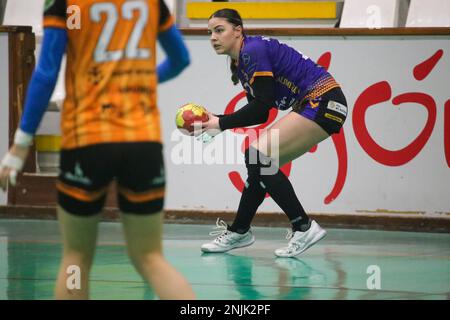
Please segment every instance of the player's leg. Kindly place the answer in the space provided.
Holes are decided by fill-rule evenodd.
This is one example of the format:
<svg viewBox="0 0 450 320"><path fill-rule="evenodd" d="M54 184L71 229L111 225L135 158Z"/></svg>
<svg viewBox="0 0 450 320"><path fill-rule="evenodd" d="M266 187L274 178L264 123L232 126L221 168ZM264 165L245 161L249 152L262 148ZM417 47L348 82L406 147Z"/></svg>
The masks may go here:
<svg viewBox="0 0 450 320"><path fill-rule="evenodd" d="M285 164L296 159L310 150L314 146L329 137L329 134L316 123L294 112L290 112L278 121L256 140L251 146L271 158L276 161L277 167L281 167Z"/></svg>
<svg viewBox="0 0 450 320"><path fill-rule="evenodd" d="M288 246L276 250L275 255L283 257L288 257L297 255L304 251L325 236L326 232L314 221L309 218L296 194L292 185L284 173L277 168L271 169L276 173L265 174L261 173L261 179L267 191L273 199L287 215L292 225L292 234ZM263 143L270 143L271 130L276 130L279 135L279 145L280 165L292 160L302 155L315 145L328 137L327 133L315 123L293 112L291 112L283 118L267 132L267 134L260 139L257 146L261 147ZM302 242L307 237L308 241Z"/></svg>
<svg viewBox="0 0 450 320"><path fill-rule="evenodd" d="M147 281L161 299L168 299L172 300L179 299L194 299L195 297L191 287L187 281L166 259L163 254L162 243L163 213L161 212L145 214L138 214L124 213L122 216L124 230L127 246L129 256L139 274Z"/></svg>
<svg viewBox="0 0 450 320"><path fill-rule="evenodd" d="M55 290L56 299L87 299L89 295L89 276L94 256L97 236L97 230L99 215L105 202L107 187L112 177L110 167L100 160L108 158L110 165L113 161L111 156L104 153L104 145L70 150L62 150L60 164L61 172L57 183L58 197L58 217L63 244L63 254Z"/></svg>
<svg viewBox="0 0 450 320"><path fill-rule="evenodd" d="M309 227L310 221L299 200L296 195L293 187L286 175L279 169L282 165L305 153L313 146L328 137L327 133L315 123L295 113L291 112L281 119L268 130L256 141L250 146L251 159L253 170L258 177L262 184L273 199L287 215L293 226L293 230L303 231Z"/></svg>
<svg viewBox="0 0 450 320"><path fill-rule="evenodd" d="M334 94L319 98L317 104L313 103L315 115L314 119L308 119L304 113L291 112L276 123L257 140L251 146L259 158L266 159L263 163L257 162L253 165L261 168L260 178L268 193L287 215L293 227L292 240L295 240L292 247L277 250L276 254L280 256L292 256L300 253L322 238L327 233L316 222L309 219L298 198L289 180L279 168L284 164L297 158L307 152L312 147L327 138L330 134L338 132L345 119L341 113L340 117L333 114L329 117L323 116L332 111L328 110L330 98L334 98ZM337 99L342 98L340 90Z"/></svg>
<svg viewBox="0 0 450 320"><path fill-rule="evenodd" d="M100 215L96 215L84 217L71 214L58 205L57 211L63 243L63 255L56 283L55 294L56 299L89 299L89 276L94 256L97 236L97 228Z"/></svg>
<svg viewBox="0 0 450 320"><path fill-rule="evenodd" d="M238 209L234 220L231 226L229 226L223 221L219 219L216 223L216 230L210 234L217 236L214 240L204 244L200 247L203 252L212 252L217 253L226 252L233 249L249 246L254 243L255 238L250 228L251 222L255 215L258 208L264 200L266 192L265 188L262 186L259 177L248 162L249 156L248 150L246 150L245 156L248 175L241 197Z"/></svg>
<svg viewBox="0 0 450 320"><path fill-rule="evenodd" d="M233 224L229 228L229 230L235 232L242 234L248 231L258 208L262 203L266 195L266 191L261 182L259 177L259 173L255 172L254 168L250 162L250 151L248 148L245 152L245 160L247 171L247 177L238 208Z"/></svg>
<svg viewBox="0 0 450 320"><path fill-rule="evenodd" d="M194 294L186 279L172 266L168 262L163 255L162 242L163 218L162 212L164 199L165 185L165 178L161 143L134 143L128 144L118 178L119 190L119 207L123 213L122 217L128 253L136 269L155 291L161 299L194 299Z"/></svg>

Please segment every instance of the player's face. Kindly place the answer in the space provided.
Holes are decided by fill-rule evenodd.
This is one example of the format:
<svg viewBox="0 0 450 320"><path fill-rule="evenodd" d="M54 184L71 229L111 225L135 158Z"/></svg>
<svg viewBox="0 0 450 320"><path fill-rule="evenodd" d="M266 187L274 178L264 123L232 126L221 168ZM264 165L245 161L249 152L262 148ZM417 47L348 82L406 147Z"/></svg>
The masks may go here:
<svg viewBox="0 0 450 320"><path fill-rule="evenodd" d="M226 54L232 56L234 59L237 53L238 56L240 47L242 34L242 29L240 26L236 27L223 18L211 18L208 23L208 32L210 36L210 40L213 48L217 54Z"/></svg>

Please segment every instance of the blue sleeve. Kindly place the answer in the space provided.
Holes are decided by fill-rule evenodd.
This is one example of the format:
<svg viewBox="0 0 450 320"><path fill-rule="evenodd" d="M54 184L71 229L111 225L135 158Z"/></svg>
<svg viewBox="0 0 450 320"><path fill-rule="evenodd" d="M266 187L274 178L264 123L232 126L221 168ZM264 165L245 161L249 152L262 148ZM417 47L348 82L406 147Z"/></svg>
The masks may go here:
<svg viewBox="0 0 450 320"><path fill-rule="evenodd" d="M24 109L20 124L20 128L25 132L34 135L38 128L42 118L48 106L49 102L57 81L62 59L66 49L67 41L67 34L66 30L57 28L45 28L42 46L39 61L31 78L25 99Z"/></svg>
<svg viewBox="0 0 450 320"><path fill-rule="evenodd" d="M162 83L173 78L179 74L190 64L190 60L189 53L182 38L182 36L180 32L174 24L173 26L166 31L159 34L158 39L163 49L167 55L167 58L161 63L157 67L157 72L158 78L159 83Z"/></svg>

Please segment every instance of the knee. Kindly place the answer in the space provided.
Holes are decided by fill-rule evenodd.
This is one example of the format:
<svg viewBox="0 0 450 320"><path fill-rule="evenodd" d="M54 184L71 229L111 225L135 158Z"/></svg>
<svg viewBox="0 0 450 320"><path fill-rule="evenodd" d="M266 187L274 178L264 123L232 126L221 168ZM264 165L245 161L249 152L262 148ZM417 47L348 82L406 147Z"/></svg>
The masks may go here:
<svg viewBox="0 0 450 320"><path fill-rule="evenodd" d="M164 260L163 256L161 252L141 253L131 253L130 251L129 256L133 264L136 268L138 271L155 269L160 263L160 262Z"/></svg>
<svg viewBox="0 0 450 320"><path fill-rule="evenodd" d="M162 271L165 267L164 260L162 253L146 253L148 254L131 255L130 258L136 271L140 274L143 279L150 280L150 276L153 274L157 274Z"/></svg>
<svg viewBox="0 0 450 320"><path fill-rule="evenodd" d="M270 167L272 163L272 158L259 151L259 150L251 146L245 151L245 163L247 168L250 169L256 170L258 168Z"/></svg>
<svg viewBox="0 0 450 320"><path fill-rule="evenodd" d="M263 168L271 167L272 159L266 155L262 153L257 149L251 146L245 151L245 162L248 176L246 185L247 189L249 185L261 185L263 188L261 170Z"/></svg>
<svg viewBox="0 0 450 320"><path fill-rule="evenodd" d="M260 180L260 166L258 165L257 156L257 150L251 147L245 150L245 162L247 170L247 176L248 174L246 187L248 187L248 184L258 183Z"/></svg>
<svg viewBox="0 0 450 320"><path fill-rule="evenodd" d="M94 256L94 254L89 252L78 251L70 250L64 250L64 253L63 258L65 262L65 264L72 265L76 265L85 268L90 269L91 266L93 262Z"/></svg>

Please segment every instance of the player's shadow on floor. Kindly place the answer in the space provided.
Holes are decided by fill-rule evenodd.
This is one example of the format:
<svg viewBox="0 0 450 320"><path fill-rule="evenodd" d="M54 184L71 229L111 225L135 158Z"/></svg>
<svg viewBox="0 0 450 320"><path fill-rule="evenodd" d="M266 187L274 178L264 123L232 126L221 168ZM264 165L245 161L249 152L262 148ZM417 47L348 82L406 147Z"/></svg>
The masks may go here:
<svg viewBox="0 0 450 320"><path fill-rule="evenodd" d="M276 258L275 263L279 272L278 284L279 282L279 295L276 299L283 300L300 300L313 299L312 294L314 287L321 287L326 286L326 275L314 268L309 264L304 261L294 257L289 258Z"/></svg>
<svg viewBox="0 0 450 320"><path fill-rule="evenodd" d="M250 257L234 255L227 253L203 253L201 257L208 265L213 266L225 265L227 275L227 279L232 281L235 285L236 289L240 295L240 300L255 300L264 299L265 297L255 288L256 284L253 283L253 279L254 259Z"/></svg>
<svg viewBox="0 0 450 320"><path fill-rule="evenodd" d="M274 274L268 276L276 276L275 280L278 285L278 292L265 294L259 287L266 289L267 285L255 283L254 274L254 268L258 264L257 259L252 257L235 255L228 253L203 253L201 257L207 263L209 267L216 267L225 266L227 274L227 279L232 281L235 285L236 289L240 295L240 300L252 300L269 299L288 300L293 299L297 300L302 299L307 299L310 294L311 289L310 285L324 285L325 281L325 276L300 259L292 258L276 258L273 267Z"/></svg>

